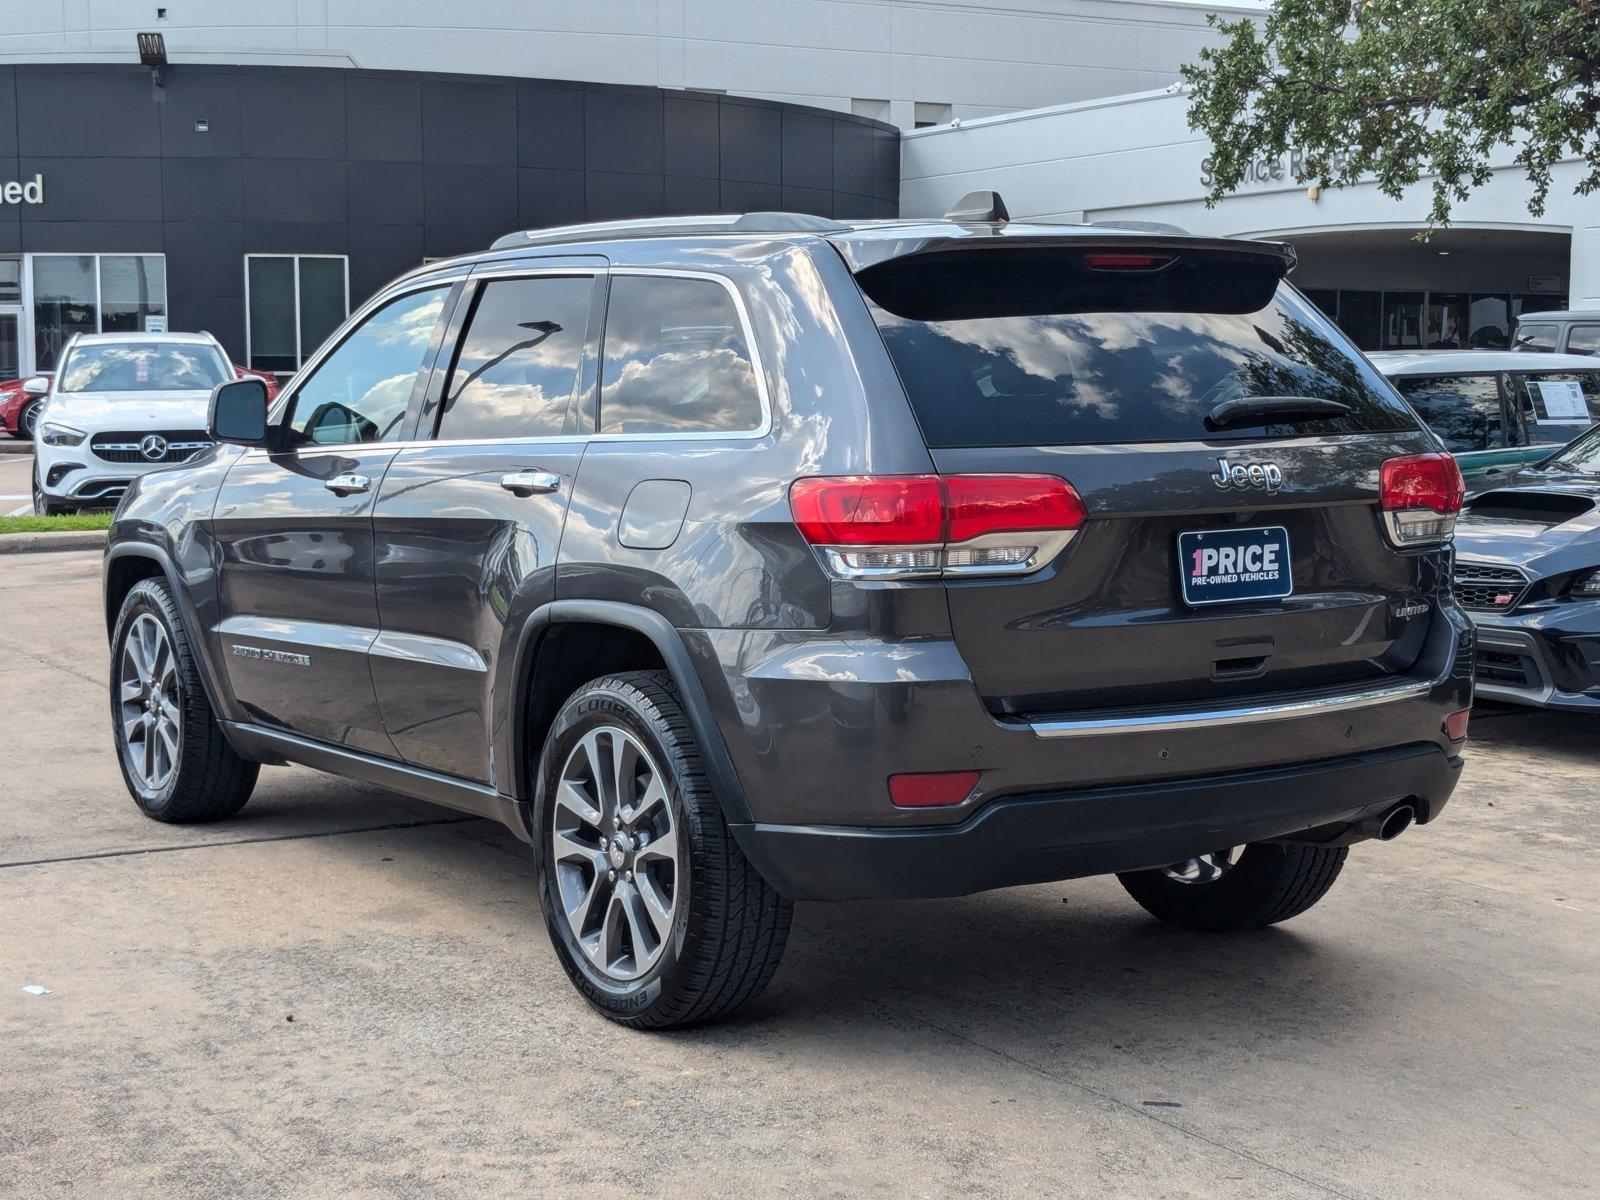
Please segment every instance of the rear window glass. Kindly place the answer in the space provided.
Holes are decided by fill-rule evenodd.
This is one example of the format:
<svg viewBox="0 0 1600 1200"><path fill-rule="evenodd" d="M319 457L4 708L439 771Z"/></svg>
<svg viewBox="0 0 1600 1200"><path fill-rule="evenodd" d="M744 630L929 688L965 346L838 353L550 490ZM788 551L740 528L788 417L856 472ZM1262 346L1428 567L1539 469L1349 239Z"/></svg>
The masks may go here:
<svg viewBox="0 0 1600 1200"><path fill-rule="evenodd" d="M1136 284L1103 283L1105 311L1079 311L1096 300L1075 283L1060 312L997 313L992 292L983 298L980 316L922 321L873 304L876 320L929 444L935 447L1086 444L1232 439L1414 429L1416 420L1314 307L1287 288L1228 288L1227 267L1218 265L1215 296L1252 298L1249 311L1138 311ZM1349 406L1348 414L1293 420L1266 415L1214 428L1206 417L1221 402L1258 396L1305 397L1335 401ZM960 274L952 268L925 282L958 294ZM1033 280L1029 307L1039 307L1037 279ZM940 302L942 317L959 303Z"/></svg>
<svg viewBox="0 0 1600 1200"><path fill-rule="evenodd" d="M1504 443L1498 381L1495 375L1408 377L1394 380L1396 387L1427 424L1454 453L1496 448Z"/></svg>
<svg viewBox="0 0 1600 1200"><path fill-rule="evenodd" d="M1567 349L1568 353L1593 356L1600 355L1600 325L1591 324L1587 325L1575 325L1569 330Z"/></svg>
<svg viewBox="0 0 1600 1200"><path fill-rule="evenodd" d="M601 374L600 423L601 433L649 434L738 432L758 429L763 417L751 356L732 296L720 283L710 279L620 275L611 278Z"/></svg>
<svg viewBox="0 0 1600 1200"><path fill-rule="evenodd" d="M68 393L110 392L140 392L170 390L209 390L232 375L221 358L212 348L202 345L119 343L96 345L81 345L73 350L63 370L59 390Z"/></svg>

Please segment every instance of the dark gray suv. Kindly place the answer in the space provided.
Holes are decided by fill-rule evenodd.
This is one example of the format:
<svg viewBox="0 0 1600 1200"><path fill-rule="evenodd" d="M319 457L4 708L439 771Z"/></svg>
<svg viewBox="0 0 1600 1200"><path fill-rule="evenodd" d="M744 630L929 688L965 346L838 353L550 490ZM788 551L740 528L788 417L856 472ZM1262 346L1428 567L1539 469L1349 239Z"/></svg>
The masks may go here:
<svg viewBox="0 0 1600 1200"><path fill-rule="evenodd" d="M540 903L555 949L577 988L608 1017L645 1028L716 1018L763 990L779 964L794 900L944 896L1113 871L1156 917L1204 931L1255 928L1301 913L1329 889L1352 843L1436 818L1458 779L1471 689L1471 629L1451 598L1448 544L1462 492L1455 465L1386 383L1283 278L1294 262L1288 247L1136 230L1015 224L983 193L942 221L843 224L785 213L604 225L511 235L486 253L423 267L382 290L305 367L270 410L255 380L221 384L211 402L212 452L134 482L112 526L105 576L113 729L127 787L148 816L173 822L225 818L245 805L261 764L303 763L503 822L534 847Z"/></svg>

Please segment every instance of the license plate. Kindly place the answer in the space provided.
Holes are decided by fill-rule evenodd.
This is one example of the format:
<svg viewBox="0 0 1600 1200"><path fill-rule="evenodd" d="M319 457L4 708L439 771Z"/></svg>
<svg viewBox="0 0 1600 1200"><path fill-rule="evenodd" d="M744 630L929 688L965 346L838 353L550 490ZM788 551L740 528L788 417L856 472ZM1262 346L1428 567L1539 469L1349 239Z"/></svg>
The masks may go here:
<svg viewBox="0 0 1600 1200"><path fill-rule="evenodd" d="M1184 602L1192 606L1250 600L1282 598L1293 594L1288 533L1283 526L1184 532L1178 535L1179 572Z"/></svg>

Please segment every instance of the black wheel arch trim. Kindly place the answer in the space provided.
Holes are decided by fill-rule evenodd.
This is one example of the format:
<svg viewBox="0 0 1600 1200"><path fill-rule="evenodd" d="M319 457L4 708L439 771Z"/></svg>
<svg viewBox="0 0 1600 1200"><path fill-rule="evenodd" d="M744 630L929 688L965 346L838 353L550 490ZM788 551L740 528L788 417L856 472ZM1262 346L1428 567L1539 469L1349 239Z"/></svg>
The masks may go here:
<svg viewBox="0 0 1600 1200"><path fill-rule="evenodd" d="M230 720L236 712L226 688L222 686L212 655L211 648L170 555L163 547L147 542L122 542L109 545L106 552L102 581L103 607L105 608L108 640L114 636L120 602L113 611L110 594L111 565L119 559L133 557L153 561L159 569L184 628L185 636L193 653L207 698L219 720Z"/></svg>
<svg viewBox="0 0 1600 1200"><path fill-rule="evenodd" d="M746 798L704 688L679 629L660 613L632 604L614 601L572 599L547 602L530 614L518 637L512 697L513 713L509 728L509 761L522 767L510 781L513 796L527 809L532 806L528 783L539 748L524 746L531 676L540 637L551 626L568 622L611 625L643 635L657 648L677 689L696 738L711 789L729 823L752 821Z"/></svg>

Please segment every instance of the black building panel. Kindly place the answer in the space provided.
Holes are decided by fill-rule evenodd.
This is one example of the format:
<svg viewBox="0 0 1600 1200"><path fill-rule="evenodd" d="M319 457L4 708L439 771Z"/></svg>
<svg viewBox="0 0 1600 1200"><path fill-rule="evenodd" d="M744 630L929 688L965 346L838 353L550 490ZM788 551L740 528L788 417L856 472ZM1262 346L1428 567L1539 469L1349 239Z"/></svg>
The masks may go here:
<svg viewBox="0 0 1600 1200"><path fill-rule="evenodd" d="M424 223L423 172L415 163L375 161L351 161L348 168L348 218L353 224L402 225L419 227Z"/></svg>
<svg viewBox="0 0 1600 1200"><path fill-rule="evenodd" d="M179 295L202 295L207 296L242 295L244 247L241 224L234 221L169 222L164 226L162 248L167 254L168 298Z"/></svg>
<svg viewBox="0 0 1600 1200"><path fill-rule="evenodd" d="M782 111L776 107L728 100L720 102L720 137L723 179L776 185L782 182L782 150L783 146Z"/></svg>
<svg viewBox="0 0 1600 1200"><path fill-rule="evenodd" d="M720 181L714 178L682 177L668 176L665 181L664 212L670 215L693 215L717 213L721 211Z"/></svg>
<svg viewBox="0 0 1600 1200"><path fill-rule="evenodd" d="M586 219L594 221L631 218L661 214L665 205L664 178L658 174L611 173L591 171L585 175Z"/></svg>
<svg viewBox="0 0 1600 1200"><path fill-rule="evenodd" d="M518 206L517 223L520 228L532 228L581 222L586 219L584 175L582 171L556 168L520 168L517 173Z"/></svg>
<svg viewBox="0 0 1600 1200"><path fill-rule="evenodd" d="M590 86L585 89L585 168L592 172L662 175L665 169L664 146L664 94L652 89Z"/></svg>
<svg viewBox="0 0 1600 1200"><path fill-rule="evenodd" d="M21 215L24 220L77 221L160 221L162 217L162 160L155 158L80 157L76 158L34 158L24 155L18 162L17 177L25 181L43 175L44 205L23 205Z"/></svg>
<svg viewBox="0 0 1600 1200"><path fill-rule="evenodd" d="M485 245L517 226L517 169L511 166L471 166L430 162L423 165L425 219L427 224L481 230Z"/></svg>
<svg viewBox="0 0 1600 1200"><path fill-rule="evenodd" d="M831 190L833 183L833 122L831 117L810 112L787 110L782 115L782 182L787 186Z"/></svg>
<svg viewBox="0 0 1600 1200"><path fill-rule="evenodd" d="M165 73L164 99L157 104L160 128L160 153L164 158L185 157L237 158L241 153L239 79L232 71L185 67Z"/></svg>
<svg viewBox="0 0 1600 1200"><path fill-rule="evenodd" d="M521 82L518 86L517 130L518 164L524 167L581 170L585 164L584 122L584 92L581 86Z"/></svg>
<svg viewBox="0 0 1600 1200"><path fill-rule="evenodd" d="M517 110L515 86L505 83L459 82L451 80L424 80L422 88L424 158L428 163L495 164L515 165ZM352 147L352 154L360 153L359 147Z"/></svg>
<svg viewBox="0 0 1600 1200"><path fill-rule="evenodd" d="M161 215L166 221L237 222L243 218L242 195L242 164L239 158L208 158L178 157L161 160Z"/></svg>
<svg viewBox="0 0 1600 1200"><path fill-rule="evenodd" d="M0 70L0 158L11 158L18 154L18 136L16 82L16 68L4 65Z"/></svg>
<svg viewBox="0 0 1600 1200"><path fill-rule="evenodd" d="M347 148L351 158L382 161L419 162L423 159L422 80L416 77L385 73L346 72L345 77Z"/></svg>
<svg viewBox="0 0 1600 1200"><path fill-rule="evenodd" d="M665 155L664 168L667 175L711 179L719 178L721 157L720 150L719 105L716 100L669 95L665 102Z"/></svg>
<svg viewBox="0 0 1600 1200"><path fill-rule="evenodd" d="M348 220L347 185L347 164L340 160L294 159L245 159L242 164L243 198L243 219L248 222L342 223Z"/></svg>
<svg viewBox="0 0 1600 1200"><path fill-rule="evenodd" d="M56 157L153 156L160 154L159 110L149 71L140 68L23 66L16 67L15 137L19 154Z"/></svg>
<svg viewBox="0 0 1600 1200"><path fill-rule="evenodd" d="M318 69L266 68L242 72L240 82L241 152L245 158L319 159L342 160L347 154L345 111L345 73Z"/></svg>
<svg viewBox="0 0 1600 1200"><path fill-rule="evenodd" d="M157 221L39 221L24 218L20 223L21 251L33 253L157 253L163 251L163 226Z"/></svg>

